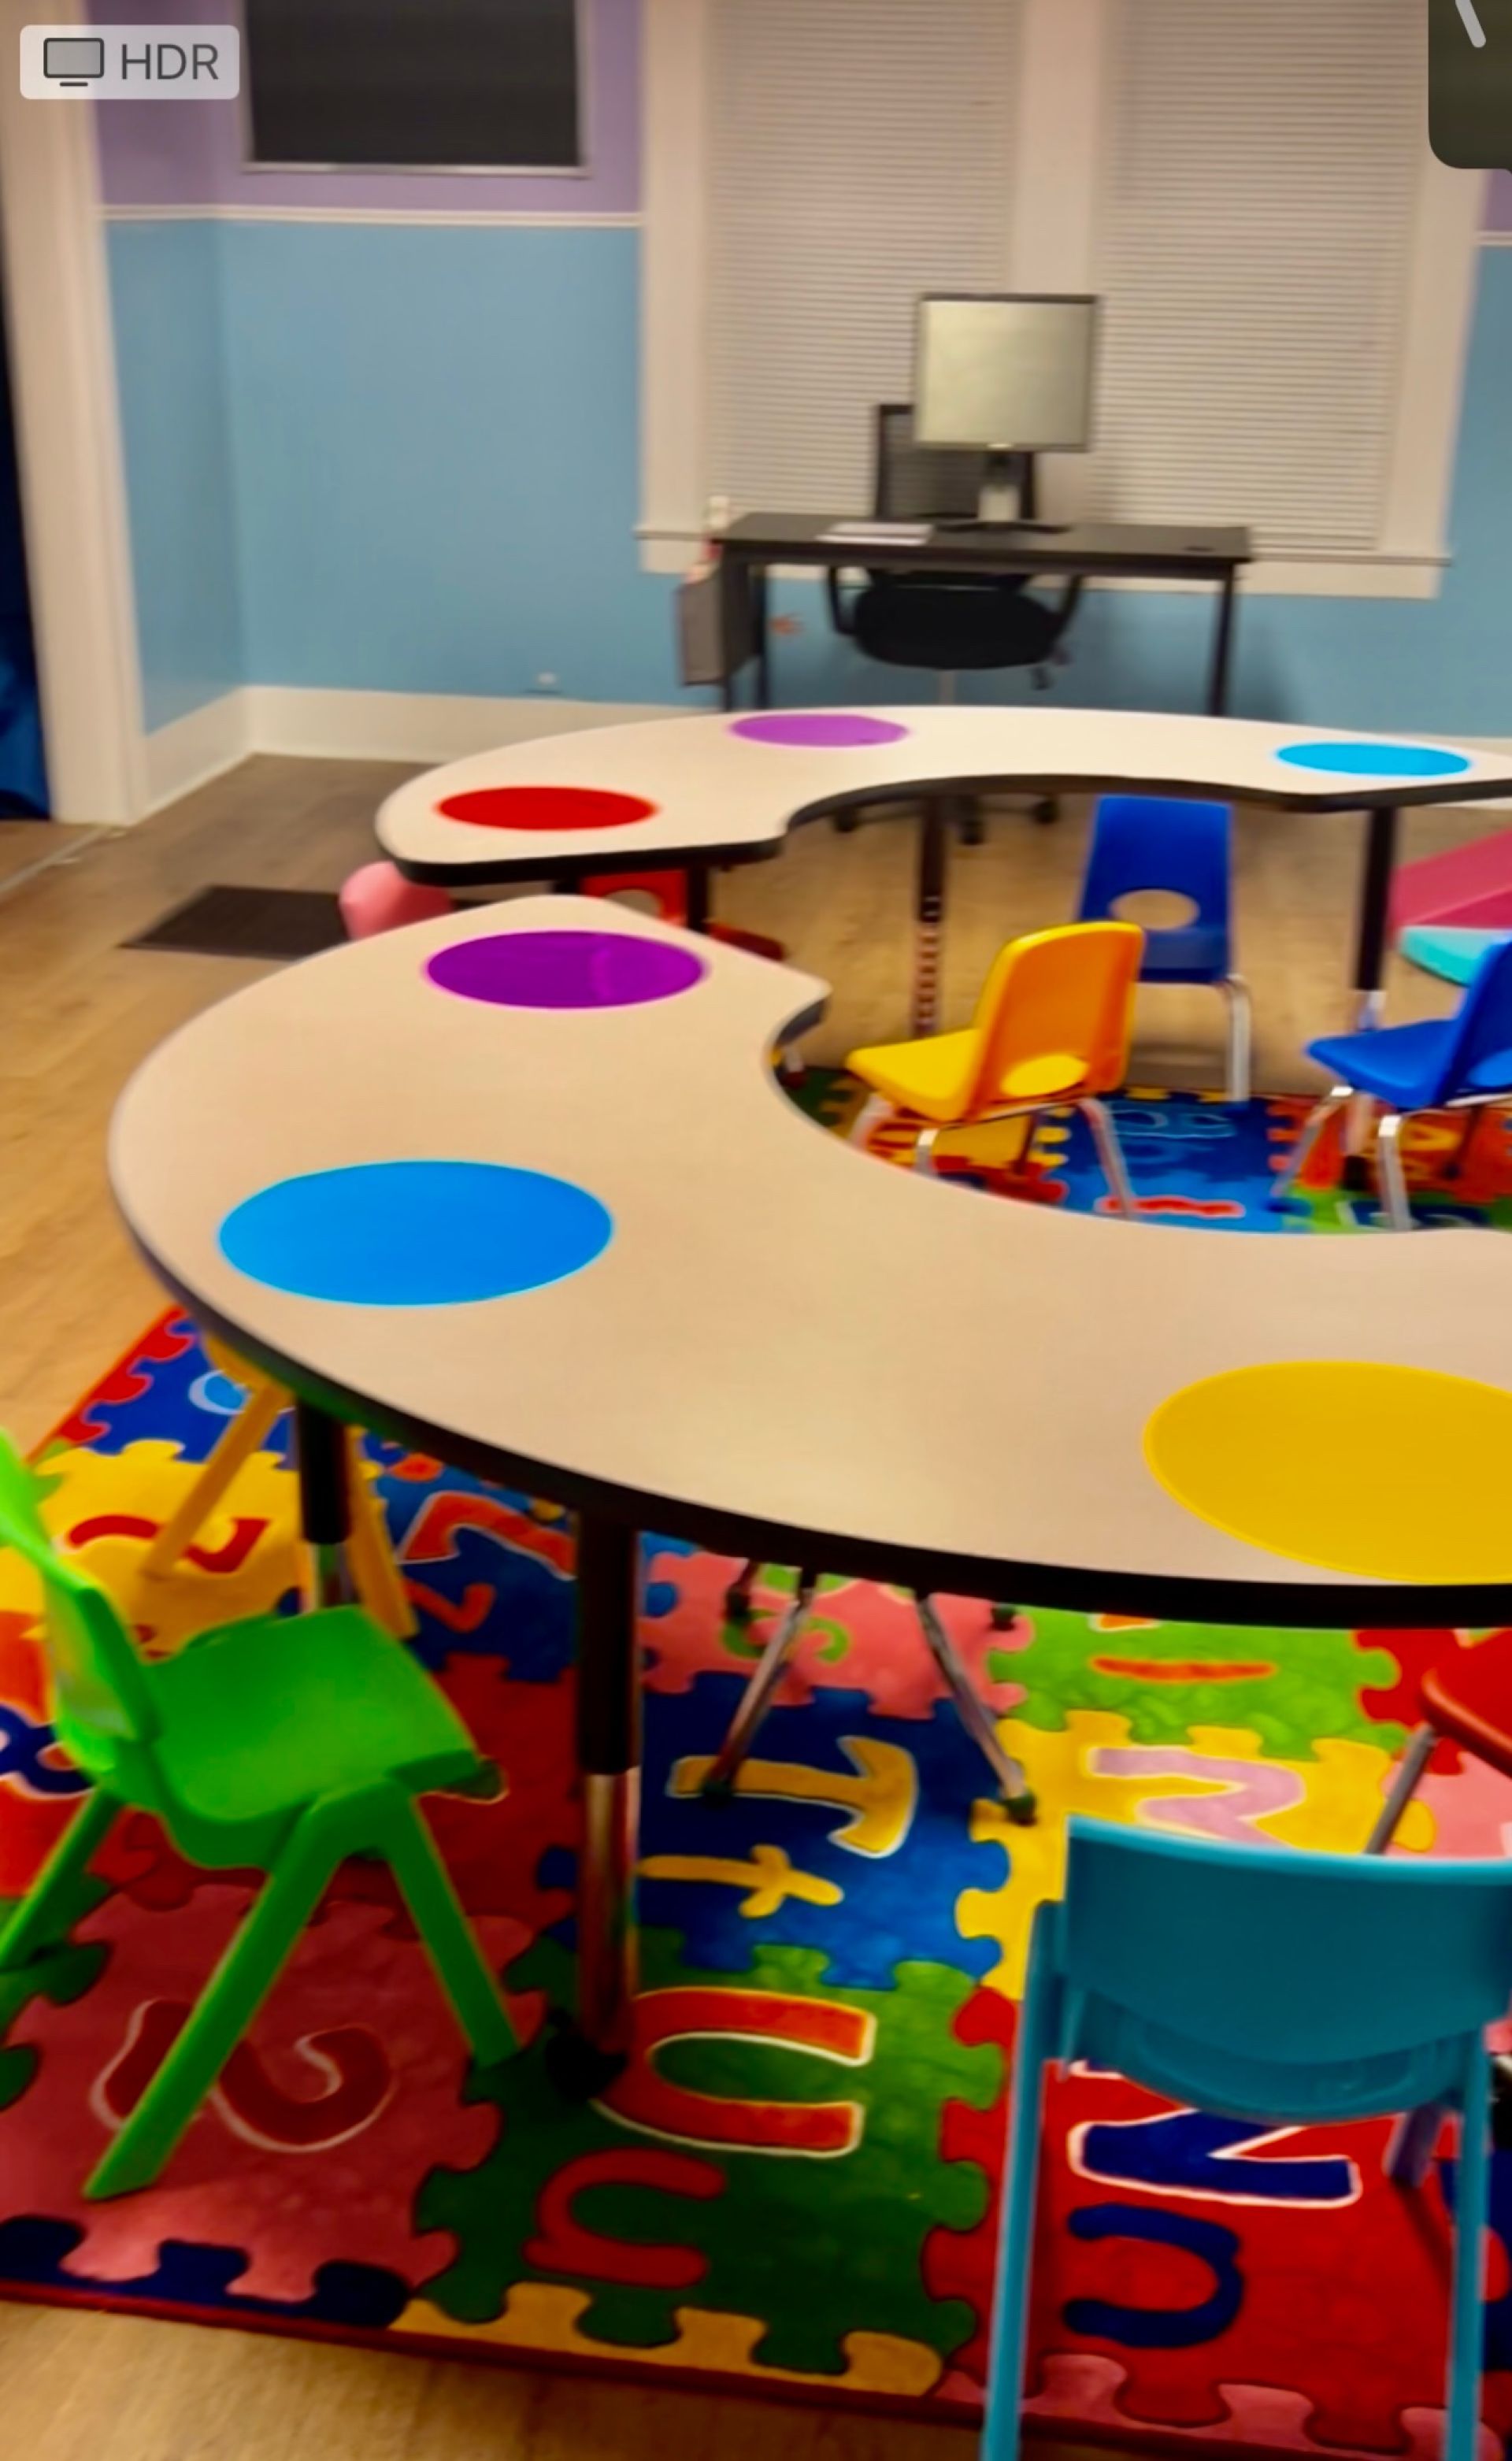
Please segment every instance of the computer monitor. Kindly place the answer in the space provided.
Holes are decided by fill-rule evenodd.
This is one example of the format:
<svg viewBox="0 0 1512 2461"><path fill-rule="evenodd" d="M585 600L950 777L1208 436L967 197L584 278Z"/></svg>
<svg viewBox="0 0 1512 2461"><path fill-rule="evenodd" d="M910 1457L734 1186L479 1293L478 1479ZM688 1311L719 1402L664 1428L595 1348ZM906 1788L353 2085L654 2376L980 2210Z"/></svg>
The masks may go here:
<svg viewBox="0 0 1512 2461"><path fill-rule="evenodd" d="M1087 451L1092 441L1094 387L1100 301L1093 296L977 295L933 295L920 300L916 336L915 439L921 445L969 447L999 457L1045 451Z"/></svg>

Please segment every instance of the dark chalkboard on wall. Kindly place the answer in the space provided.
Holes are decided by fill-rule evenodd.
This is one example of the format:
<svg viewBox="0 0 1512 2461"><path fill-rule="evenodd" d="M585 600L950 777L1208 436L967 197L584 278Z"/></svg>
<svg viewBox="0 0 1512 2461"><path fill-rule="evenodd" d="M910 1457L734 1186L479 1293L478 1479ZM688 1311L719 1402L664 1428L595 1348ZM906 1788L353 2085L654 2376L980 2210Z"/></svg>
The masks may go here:
<svg viewBox="0 0 1512 2461"><path fill-rule="evenodd" d="M577 0L244 0L245 77L253 161L283 166L574 170L583 168L581 49Z"/></svg>

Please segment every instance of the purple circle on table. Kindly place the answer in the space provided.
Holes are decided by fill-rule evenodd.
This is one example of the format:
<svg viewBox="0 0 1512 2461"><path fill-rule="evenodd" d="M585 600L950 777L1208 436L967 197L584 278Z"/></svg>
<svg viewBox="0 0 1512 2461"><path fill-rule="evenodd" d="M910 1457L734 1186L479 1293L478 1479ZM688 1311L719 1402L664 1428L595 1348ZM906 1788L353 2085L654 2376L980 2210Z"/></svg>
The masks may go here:
<svg viewBox="0 0 1512 2461"><path fill-rule="evenodd" d="M905 725L862 715L825 711L763 714L735 720L729 731L748 740L791 748L819 749L856 749L879 746L902 740L911 732Z"/></svg>
<svg viewBox="0 0 1512 2461"><path fill-rule="evenodd" d="M429 959L424 972L438 988L467 999L508 1007L566 1011L633 1006L673 997L691 989L706 973L704 961L689 949L637 934L584 930L560 930L489 935L452 945Z"/></svg>

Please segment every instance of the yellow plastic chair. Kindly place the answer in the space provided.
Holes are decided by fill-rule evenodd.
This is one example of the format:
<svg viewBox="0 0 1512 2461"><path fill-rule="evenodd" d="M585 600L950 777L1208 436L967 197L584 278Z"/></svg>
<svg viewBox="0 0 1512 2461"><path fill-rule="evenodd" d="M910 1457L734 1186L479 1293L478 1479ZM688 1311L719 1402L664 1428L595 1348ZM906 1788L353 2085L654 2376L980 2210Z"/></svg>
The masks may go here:
<svg viewBox="0 0 1512 2461"><path fill-rule="evenodd" d="M167 1579L223 1500L241 1469L265 1445L280 1414L291 1404L288 1392L209 1337L201 1337L214 1369L246 1392L246 1402L225 1432L179 1508L156 1537L142 1566L148 1578ZM351 1525L348 1547L352 1581L358 1599L374 1621L397 1639L411 1638L418 1626L391 1549L381 1507L365 1473L357 1430L346 1430Z"/></svg>
<svg viewBox="0 0 1512 2461"><path fill-rule="evenodd" d="M931 1170L939 1132L1057 1107L1074 1107L1087 1116L1110 1188L1123 1215L1137 1219L1133 1191L1111 1117L1100 1098L1121 1086L1126 1077L1136 988L1143 956L1144 933L1131 923L1105 922L1053 928L1008 943L993 963L970 1027L920 1040L855 1051L845 1063L884 1102L924 1121L915 1167Z"/></svg>

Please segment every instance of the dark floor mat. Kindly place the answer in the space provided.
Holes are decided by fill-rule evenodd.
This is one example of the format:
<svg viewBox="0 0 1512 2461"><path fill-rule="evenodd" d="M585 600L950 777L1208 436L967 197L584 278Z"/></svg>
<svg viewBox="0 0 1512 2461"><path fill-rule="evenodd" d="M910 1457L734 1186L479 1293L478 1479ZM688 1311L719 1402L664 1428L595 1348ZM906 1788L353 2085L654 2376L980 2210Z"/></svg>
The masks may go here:
<svg viewBox="0 0 1512 2461"><path fill-rule="evenodd" d="M297 960L340 944L346 938L337 898L333 893L268 888L215 886L199 892L121 945L131 948L263 960Z"/></svg>

